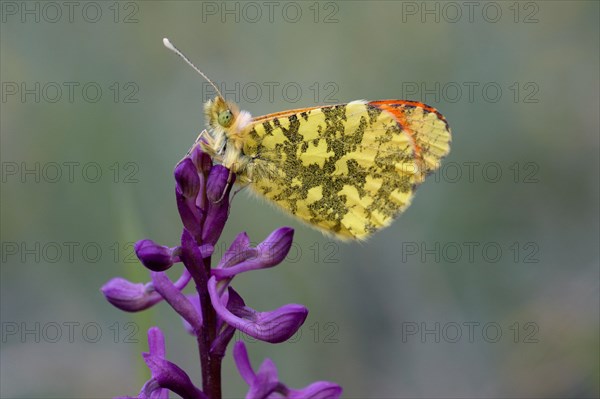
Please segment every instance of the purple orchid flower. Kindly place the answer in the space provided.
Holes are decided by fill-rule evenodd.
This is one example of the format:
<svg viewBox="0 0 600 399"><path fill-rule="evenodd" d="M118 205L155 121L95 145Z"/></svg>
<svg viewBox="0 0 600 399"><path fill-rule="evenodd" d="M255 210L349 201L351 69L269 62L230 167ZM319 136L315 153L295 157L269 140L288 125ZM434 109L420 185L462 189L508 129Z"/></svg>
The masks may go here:
<svg viewBox="0 0 600 399"><path fill-rule="evenodd" d="M157 326L148 330L149 352L142 355L151 372L151 377L141 389L138 398L166 399L170 390L184 398L217 399L221 397L221 362L236 330L263 341L273 343L283 342L295 334L307 318L308 310L302 305L288 304L271 311L259 312L246 305L243 299L230 285L236 275L250 271L274 267L283 261L291 248L294 230L288 227L278 228L256 247L252 247L246 233L239 234L215 267L211 269L211 260L215 245L221 234L229 215L229 194L236 176L221 165L213 165L210 157L197 146L175 167L176 203L183 226L180 245L173 247L164 246L146 238L135 243L135 252L141 263L151 271L151 281L147 283L134 283L121 278L112 278L101 289L107 300L122 311L135 312L144 310L164 300L181 316L186 330L196 337L200 354L202 377L202 390L194 386L187 374L172 362L166 360L164 336ZM251 367L244 344L238 342L234 349L234 357L240 373L249 386L246 398L338 398L342 392L340 386L327 382L316 382L301 390L290 389L278 381L275 365L268 358L255 374ZM175 283L164 272L177 263L184 263L183 271ZM191 296L181 293L190 280L194 281L197 292Z"/></svg>
<svg viewBox="0 0 600 399"><path fill-rule="evenodd" d="M279 381L276 366L270 359L265 359L256 374L251 365L245 345L242 341L237 341L234 347L233 354L236 365L244 381L248 384L250 388L245 399L273 399L278 398L301 399L329 399L340 398L343 389L338 385L330 382L322 381L315 382L304 388L299 390L291 389Z"/></svg>
<svg viewBox="0 0 600 399"><path fill-rule="evenodd" d="M158 327L151 327L148 331L149 352L142 354L143 358L151 372L151 378L143 386L136 398L141 399L169 399L169 390L178 394L183 398L198 399L208 399L208 397L193 384L190 378L184 371L174 364L165 359L166 350L164 337L161 331ZM132 397L120 397L124 399Z"/></svg>

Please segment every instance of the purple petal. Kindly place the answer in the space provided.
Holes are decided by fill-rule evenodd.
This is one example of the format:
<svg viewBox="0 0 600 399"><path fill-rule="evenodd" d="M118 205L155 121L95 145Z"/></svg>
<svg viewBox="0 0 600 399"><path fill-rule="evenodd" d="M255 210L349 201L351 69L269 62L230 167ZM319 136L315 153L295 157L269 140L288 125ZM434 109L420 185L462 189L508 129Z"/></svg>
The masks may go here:
<svg viewBox="0 0 600 399"><path fill-rule="evenodd" d="M244 232L238 234L230 246L225 252L222 257L217 267L218 268L225 268L233 266L239 263L257 255L257 251L250 248L250 240L248 235Z"/></svg>
<svg viewBox="0 0 600 399"><path fill-rule="evenodd" d="M223 357L225 356L227 346L233 337L235 333L236 329L229 325L223 322L224 327L222 328L217 336L211 345L210 351L211 355Z"/></svg>
<svg viewBox="0 0 600 399"><path fill-rule="evenodd" d="M196 167L191 158L184 158L176 167L174 173L178 191L180 191L185 198L195 199L200 190L200 179Z"/></svg>
<svg viewBox="0 0 600 399"><path fill-rule="evenodd" d="M294 233L294 229L289 227L281 227L272 232L266 239L257 246L262 260L268 267L276 265L282 262L287 255L291 247Z"/></svg>
<svg viewBox="0 0 600 399"><path fill-rule="evenodd" d="M188 231L190 231L198 243L200 243L202 234L202 228L205 216L205 209L198 206L204 201L197 202L199 196L204 197L204 186L203 179L201 180L195 165L191 159L187 157L178 164L175 170L175 178L177 183L176 190L177 207L183 224Z"/></svg>
<svg viewBox="0 0 600 399"><path fill-rule="evenodd" d="M186 268L183 268L182 274L174 284L174 285L177 289L181 291L182 290L186 287L189 282L191 278L191 276L189 272Z"/></svg>
<svg viewBox="0 0 600 399"><path fill-rule="evenodd" d="M277 372L276 367L270 359L265 359L258 372L254 374L249 358L246 347L243 341L239 341L234 344L233 354L234 360L240 374L244 380L250 387L246 398L262 398L283 397L292 399L336 399L340 397L343 389L338 385L327 381L318 381L302 389L298 390L289 389L283 384L278 381Z"/></svg>
<svg viewBox="0 0 600 399"><path fill-rule="evenodd" d="M228 197L228 194L235 179L235 175L232 174L233 179L228 186L227 183L231 172L228 169L221 165L214 165L210 172L207 184L207 196L210 202L216 202L222 198Z"/></svg>
<svg viewBox="0 0 600 399"><path fill-rule="evenodd" d="M259 329L260 335L264 337L264 341L275 343L284 342L293 336L305 321L308 314L308 309L302 305L296 304L287 304L273 311L265 312L257 312L254 322L254 326Z"/></svg>
<svg viewBox="0 0 600 399"><path fill-rule="evenodd" d="M200 145L195 145L193 149L191 150L190 154L190 158L193 162L197 170L200 174L204 174L208 175L212 166L212 160L210 156L204 152L202 150Z"/></svg>
<svg viewBox="0 0 600 399"><path fill-rule="evenodd" d="M184 398L192 398L207 399L207 396L194 385L188 375L183 370L173 363L162 358L148 353L143 353L143 358L150 370L153 378L162 388L166 388L176 393Z"/></svg>
<svg viewBox="0 0 600 399"><path fill-rule="evenodd" d="M198 293L193 294L185 295L187 299L199 316L201 321L202 315L200 303ZM192 326L186 319L182 317L182 322L185 330L191 335L196 336L197 332Z"/></svg>
<svg viewBox="0 0 600 399"><path fill-rule="evenodd" d="M149 353L159 357L164 358L166 354L166 349L164 336L161 330L157 327L151 327L147 332L148 339ZM153 379L151 379L145 383L138 396L141 398L156 399L168 399L168 390L161 388L159 384Z"/></svg>
<svg viewBox="0 0 600 399"><path fill-rule="evenodd" d="M198 247L195 239L187 229L184 229L182 233L181 242L181 252L180 256L186 268L190 273L194 279L197 285L204 286L207 280L207 272L204 260L204 257L200 249L205 246Z"/></svg>
<svg viewBox="0 0 600 399"><path fill-rule="evenodd" d="M148 337L149 353L161 357L165 357L166 353L166 349L165 340L164 336L162 332L158 327L154 326L149 329L147 333Z"/></svg>
<svg viewBox="0 0 600 399"><path fill-rule="evenodd" d="M158 293L154 292L152 285L139 283L133 283L125 279L117 277L110 280L101 287L101 291L109 302L116 307L124 311L133 312L141 311L150 307L162 300L162 298Z"/></svg>
<svg viewBox="0 0 600 399"><path fill-rule="evenodd" d="M289 390L286 397L290 399L336 399L340 397L342 393L342 387L338 385L331 382L323 381L318 381L300 390Z"/></svg>
<svg viewBox="0 0 600 399"><path fill-rule="evenodd" d="M216 165L211 169L207 184L208 209L204 223L202 235L202 242L214 245L220 236L222 232L229 215L229 194L232 186L235 180L235 175L233 175L230 184L226 184L229 177L229 170L220 165Z"/></svg>
<svg viewBox="0 0 600 399"><path fill-rule="evenodd" d="M153 378L149 379L142 387L138 395L137 399L168 399L169 394L167 389L162 388L158 382Z"/></svg>
<svg viewBox="0 0 600 399"><path fill-rule="evenodd" d="M223 305L217 290L217 283L215 277L211 277L208 283L209 294L211 298L212 305L217 313L226 323L255 338L266 342L275 343L283 342L293 336L304 322L308 314L307 308L301 305L295 304L289 304L273 311L265 312L258 312L253 309L243 305L237 304L230 306L230 304L241 299L233 289L229 288L230 302L227 307Z"/></svg>
<svg viewBox="0 0 600 399"><path fill-rule="evenodd" d="M153 271L162 271L166 270L172 266L174 262L174 258L173 256L174 250L168 247L159 245L148 239L137 241L134 247L137 256L144 266Z"/></svg>
<svg viewBox="0 0 600 399"><path fill-rule="evenodd" d="M251 385L255 378L255 374L252 368L247 351L246 347L243 341L237 341L234 346L233 353L234 360L241 376L248 385Z"/></svg>
<svg viewBox="0 0 600 399"><path fill-rule="evenodd" d="M222 303L226 304L226 308L237 316L242 317L247 314L253 314L252 309L245 306L245 303L242 297L232 288L228 287L227 291L221 296Z"/></svg>
<svg viewBox="0 0 600 399"><path fill-rule="evenodd" d="M202 232L202 242L214 245L218 240L221 235L229 215L229 198L224 198L218 203L209 202L208 209Z"/></svg>
<svg viewBox="0 0 600 399"><path fill-rule="evenodd" d="M203 257L205 258L209 257L213 254L214 250L214 246L210 244L204 244L199 246L199 250Z"/></svg>
<svg viewBox="0 0 600 399"><path fill-rule="evenodd" d="M206 197L206 184L210 171L212 167L212 161L211 157L207 154L203 152L200 145L195 145L191 151L189 156L193 162L195 166L199 176L201 189L196 198L195 202L196 206L203 210L207 209L208 200Z"/></svg>
<svg viewBox="0 0 600 399"><path fill-rule="evenodd" d="M283 261L287 255L292 245L294 230L288 227L283 227L276 230L272 233L262 242L257 247L255 251L256 256L251 256L252 253L250 249L242 250L238 257L244 260L233 266L227 267L232 261L230 258L221 268L213 269L211 273L219 279L231 278L237 274L248 271L272 267Z"/></svg>
<svg viewBox="0 0 600 399"><path fill-rule="evenodd" d="M275 392L280 385L278 379L277 370L275 365L271 360L267 358L262 363L246 395L246 399L267 399L271 393Z"/></svg>
<svg viewBox="0 0 600 399"><path fill-rule="evenodd" d="M205 212L196 205L195 199L185 198L178 188L176 191L176 199L178 211L183 224L186 230L187 230L195 237L197 242L201 242L202 232L202 228L205 216Z"/></svg>
<svg viewBox="0 0 600 399"><path fill-rule="evenodd" d="M187 321L195 332L194 335L202 331L202 316L184 294L181 293L174 285L165 273L161 272L152 272L151 274L153 283L155 288L179 315Z"/></svg>

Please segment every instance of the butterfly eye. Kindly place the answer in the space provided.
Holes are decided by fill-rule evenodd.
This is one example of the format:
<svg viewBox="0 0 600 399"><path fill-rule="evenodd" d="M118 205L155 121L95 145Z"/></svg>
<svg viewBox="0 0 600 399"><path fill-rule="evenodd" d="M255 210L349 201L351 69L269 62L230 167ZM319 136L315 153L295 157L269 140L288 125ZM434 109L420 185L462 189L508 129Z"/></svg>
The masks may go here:
<svg viewBox="0 0 600 399"><path fill-rule="evenodd" d="M227 110L220 112L218 116L218 122L221 126L225 127L229 127L232 124L233 120L233 116L232 112L228 109Z"/></svg>

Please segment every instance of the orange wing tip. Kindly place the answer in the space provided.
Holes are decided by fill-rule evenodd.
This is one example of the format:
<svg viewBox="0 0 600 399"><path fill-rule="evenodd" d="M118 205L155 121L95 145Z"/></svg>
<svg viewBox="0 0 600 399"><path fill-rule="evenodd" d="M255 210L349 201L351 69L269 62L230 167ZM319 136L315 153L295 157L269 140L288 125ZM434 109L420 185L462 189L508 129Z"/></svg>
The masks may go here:
<svg viewBox="0 0 600 399"><path fill-rule="evenodd" d="M379 101L372 101L367 104L374 106L382 111L386 111L393 115L397 122L400 126L402 130L406 132L410 136L413 146L415 155L420 159L422 150L416 139L415 139L413 130L410 127L403 109L406 105L402 102L397 100L381 100Z"/></svg>
<svg viewBox="0 0 600 399"><path fill-rule="evenodd" d="M376 101L370 101L368 104L372 105L380 109L384 109L390 112L395 116L396 116L402 112L402 108L413 108L417 107L422 109L428 112L433 113L441 120L445 123L447 129L449 130L449 126L446 119L437 109L426 104L421 102L408 100L380 100Z"/></svg>

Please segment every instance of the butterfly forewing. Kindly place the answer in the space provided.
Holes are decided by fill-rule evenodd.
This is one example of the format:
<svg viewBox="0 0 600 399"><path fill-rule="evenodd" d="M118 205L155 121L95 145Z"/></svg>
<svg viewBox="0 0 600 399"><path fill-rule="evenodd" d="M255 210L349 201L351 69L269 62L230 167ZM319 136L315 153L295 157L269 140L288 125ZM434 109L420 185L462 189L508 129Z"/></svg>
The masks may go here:
<svg viewBox="0 0 600 399"><path fill-rule="evenodd" d="M243 153L254 159L247 172L252 190L309 224L342 238L365 238L375 231L390 224L394 218L410 204L416 185L422 182L425 175L437 169L440 159L449 152L450 132L444 118L436 110L421 103L397 100L386 100L374 102L358 101L344 104L286 111L253 119L250 131L244 142Z"/></svg>

